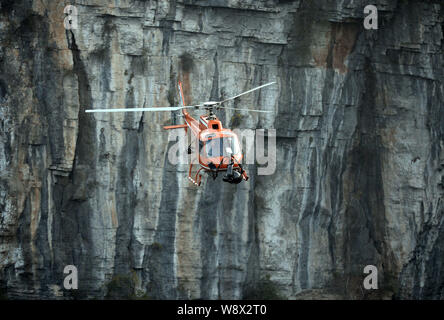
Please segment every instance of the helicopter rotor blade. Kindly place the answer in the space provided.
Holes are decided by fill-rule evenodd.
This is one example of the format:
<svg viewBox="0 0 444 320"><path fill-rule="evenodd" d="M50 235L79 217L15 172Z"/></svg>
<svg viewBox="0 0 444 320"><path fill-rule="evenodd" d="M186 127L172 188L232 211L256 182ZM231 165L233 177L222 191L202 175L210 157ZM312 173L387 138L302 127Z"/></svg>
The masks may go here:
<svg viewBox="0 0 444 320"><path fill-rule="evenodd" d="M221 108L226 109L237 110L246 111L257 112L266 113L270 113L274 111L266 110L249 109L241 108L236 108L220 106L221 107L217 107L217 109Z"/></svg>
<svg viewBox="0 0 444 320"><path fill-rule="evenodd" d="M277 82L274 81L269 83L268 83L257 87L244 92L237 95L229 98L222 101L218 102L219 105L231 100L235 99L241 96L249 93L262 88L273 84Z"/></svg>
<svg viewBox="0 0 444 320"><path fill-rule="evenodd" d="M131 112L152 111L177 111L186 108L186 106L182 106L178 107L162 107L142 108L120 108L100 109L93 109L85 110L85 112L90 113L96 113L117 112Z"/></svg>

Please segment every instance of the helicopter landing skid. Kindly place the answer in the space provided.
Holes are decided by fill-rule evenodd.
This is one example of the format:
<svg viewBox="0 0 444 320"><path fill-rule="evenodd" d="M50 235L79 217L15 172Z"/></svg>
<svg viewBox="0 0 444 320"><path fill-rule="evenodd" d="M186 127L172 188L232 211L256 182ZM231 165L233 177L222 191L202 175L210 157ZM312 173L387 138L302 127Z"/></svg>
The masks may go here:
<svg viewBox="0 0 444 320"><path fill-rule="evenodd" d="M191 162L189 170L189 174L188 179L192 182L197 186L199 186L201 185L201 181L202 175L199 174L200 172L203 168L200 168L197 172L194 179L192 178L191 173L193 164Z"/></svg>

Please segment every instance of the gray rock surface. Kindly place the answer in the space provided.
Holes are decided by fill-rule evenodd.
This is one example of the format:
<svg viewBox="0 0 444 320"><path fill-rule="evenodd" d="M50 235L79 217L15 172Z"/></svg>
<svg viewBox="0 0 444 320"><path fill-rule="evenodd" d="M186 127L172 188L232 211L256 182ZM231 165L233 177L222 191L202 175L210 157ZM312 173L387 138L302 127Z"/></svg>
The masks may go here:
<svg viewBox="0 0 444 320"><path fill-rule="evenodd" d="M234 0L115 1L73 0L80 16L77 30L64 30L63 2L47 0L0 1L0 295L9 298L105 298L145 297L160 299L235 299L253 297L351 299L374 298L444 298L444 210L443 206L444 128L443 47L444 5L439 1L418 1L374 0L379 12L379 30L363 29L363 0L322 1ZM176 81L183 80L187 104L234 95L240 91L276 79L278 85L244 97L239 104L276 111L269 115L227 110L218 114L227 127L277 129L277 171L271 176L258 176L256 166L250 166L250 181L236 186L204 179L200 189L187 181L187 167L173 165L167 160L168 133L161 128L172 121L171 113L87 114L84 109L118 106L166 106L178 104ZM371 292L362 289L363 267L371 263L379 268L379 290ZM79 268L79 291L63 290L63 268L71 263Z"/></svg>

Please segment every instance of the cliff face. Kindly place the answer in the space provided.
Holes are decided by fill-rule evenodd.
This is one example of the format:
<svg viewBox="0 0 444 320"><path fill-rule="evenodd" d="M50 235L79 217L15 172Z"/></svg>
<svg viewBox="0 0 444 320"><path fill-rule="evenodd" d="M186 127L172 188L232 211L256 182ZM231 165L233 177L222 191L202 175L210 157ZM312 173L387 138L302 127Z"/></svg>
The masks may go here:
<svg viewBox="0 0 444 320"><path fill-rule="evenodd" d="M444 222L443 193L444 141L443 34L444 6L438 1L373 1L379 10L379 30L363 29L363 9L367 1L186 0L132 1L73 0L79 14L78 30L63 29L63 9L68 3L46 0L0 1L0 291L8 298L84 298L123 297L236 299L271 295L289 298L444 298ZM236 186L205 178L199 189L187 181L187 167L171 165L166 154L172 144L162 126L171 122L172 113L86 114L84 109L118 106L170 106L178 103L176 83L182 79L187 104L225 97L275 79L279 85L243 98L238 105L275 110L271 115L226 110L218 114L226 126L277 130L277 170L273 175L260 176L254 166L249 166L250 180ZM378 267L380 288L376 293L362 290L363 267L370 264ZM73 293L63 289L63 267L72 264L79 270L79 289Z"/></svg>

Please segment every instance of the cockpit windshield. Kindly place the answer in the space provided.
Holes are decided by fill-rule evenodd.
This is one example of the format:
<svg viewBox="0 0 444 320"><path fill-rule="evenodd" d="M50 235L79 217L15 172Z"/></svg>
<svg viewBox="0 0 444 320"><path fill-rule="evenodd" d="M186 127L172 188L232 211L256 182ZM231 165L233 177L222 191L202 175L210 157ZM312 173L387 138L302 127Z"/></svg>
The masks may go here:
<svg viewBox="0 0 444 320"><path fill-rule="evenodd" d="M216 138L210 139L205 142L205 146L206 152L207 157L213 157L228 156L233 155L239 153L239 146L238 141L236 137L224 137L220 138Z"/></svg>

